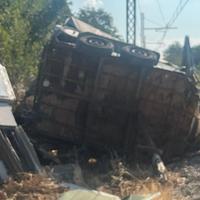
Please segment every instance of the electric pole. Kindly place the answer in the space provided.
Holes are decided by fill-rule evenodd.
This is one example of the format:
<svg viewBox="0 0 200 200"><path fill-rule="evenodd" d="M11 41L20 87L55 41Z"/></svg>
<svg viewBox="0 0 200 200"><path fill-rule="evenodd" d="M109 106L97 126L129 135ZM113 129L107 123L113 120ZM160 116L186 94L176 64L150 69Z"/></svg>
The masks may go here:
<svg viewBox="0 0 200 200"><path fill-rule="evenodd" d="M127 8L126 10L127 14L126 18L127 22L126 20L127 36L127 42L131 44L136 44L136 0L127 0L126 3L126 8Z"/></svg>
<svg viewBox="0 0 200 200"><path fill-rule="evenodd" d="M145 22L144 13L141 13L141 46L144 48L146 48L146 44L145 31Z"/></svg>

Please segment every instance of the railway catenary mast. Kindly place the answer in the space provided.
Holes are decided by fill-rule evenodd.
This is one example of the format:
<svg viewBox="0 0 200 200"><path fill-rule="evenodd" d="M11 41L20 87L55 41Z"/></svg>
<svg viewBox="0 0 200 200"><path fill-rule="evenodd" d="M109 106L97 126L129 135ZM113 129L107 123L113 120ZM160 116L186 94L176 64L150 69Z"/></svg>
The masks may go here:
<svg viewBox="0 0 200 200"><path fill-rule="evenodd" d="M136 43L136 0L126 0L126 26L127 42L135 45Z"/></svg>

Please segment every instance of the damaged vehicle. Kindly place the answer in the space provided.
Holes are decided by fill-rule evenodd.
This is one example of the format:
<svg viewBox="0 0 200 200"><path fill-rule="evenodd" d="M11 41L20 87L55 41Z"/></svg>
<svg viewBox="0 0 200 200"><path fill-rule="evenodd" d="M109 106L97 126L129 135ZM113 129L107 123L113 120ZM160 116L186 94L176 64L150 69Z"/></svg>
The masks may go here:
<svg viewBox="0 0 200 200"><path fill-rule="evenodd" d="M135 46L122 42L103 32L75 18L71 17L66 22L64 26L57 26L50 41L46 46L43 53L37 81L34 104L34 110L37 115L35 122L33 126L37 128L37 133L50 137L68 141L78 144L85 144L101 148L111 148L125 153L134 154L134 152L149 152L152 154L157 153L164 156L166 159L183 154L199 137L199 102L198 91L196 85L197 82L193 74L187 72L186 68L182 67L178 67L168 63L159 61L160 55L156 52Z"/></svg>
<svg viewBox="0 0 200 200"><path fill-rule="evenodd" d="M37 172L41 172L41 169L39 161L35 151L28 137L21 126L18 126L13 115L12 108L15 101L15 95L12 87L5 67L0 64L0 182L8 179L8 177L17 173L27 171Z"/></svg>

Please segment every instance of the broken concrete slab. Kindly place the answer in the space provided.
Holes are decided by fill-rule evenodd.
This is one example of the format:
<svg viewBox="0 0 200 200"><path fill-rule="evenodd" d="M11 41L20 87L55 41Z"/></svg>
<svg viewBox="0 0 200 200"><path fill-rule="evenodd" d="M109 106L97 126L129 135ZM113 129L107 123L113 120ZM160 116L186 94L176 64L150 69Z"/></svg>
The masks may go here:
<svg viewBox="0 0 200 200"><path fill-rule="evenodd" d="M75 190L69 191L65 193L64 193L62 197L58 200L86 200L90 199L97 200L120 200L120 198L116 196L101 192L94 191L90 190L82 189L79 189Z"/></svg>

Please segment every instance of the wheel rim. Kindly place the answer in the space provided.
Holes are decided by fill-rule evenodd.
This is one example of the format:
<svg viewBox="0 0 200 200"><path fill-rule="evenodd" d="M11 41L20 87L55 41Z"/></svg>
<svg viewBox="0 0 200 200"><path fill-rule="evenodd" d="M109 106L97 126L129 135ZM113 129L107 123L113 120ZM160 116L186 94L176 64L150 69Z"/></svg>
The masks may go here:
<svg viewBox="0 0 200 200"><path fill-rule="evenodd" d="M156 55L155 54L148 51L145 51L141 49L131 48L130 50L131 54L141 56L139 57L143 57L151 59L156 59Z"/></svg>
<svg viewBox="0 0 200 200"><path fill-rule="evenodd" d="M90 37L90 39L89 37L87 41L88 43L89 44L93 46L105 47L107 43L105 43L107 42L101 39Z"/></svg>

